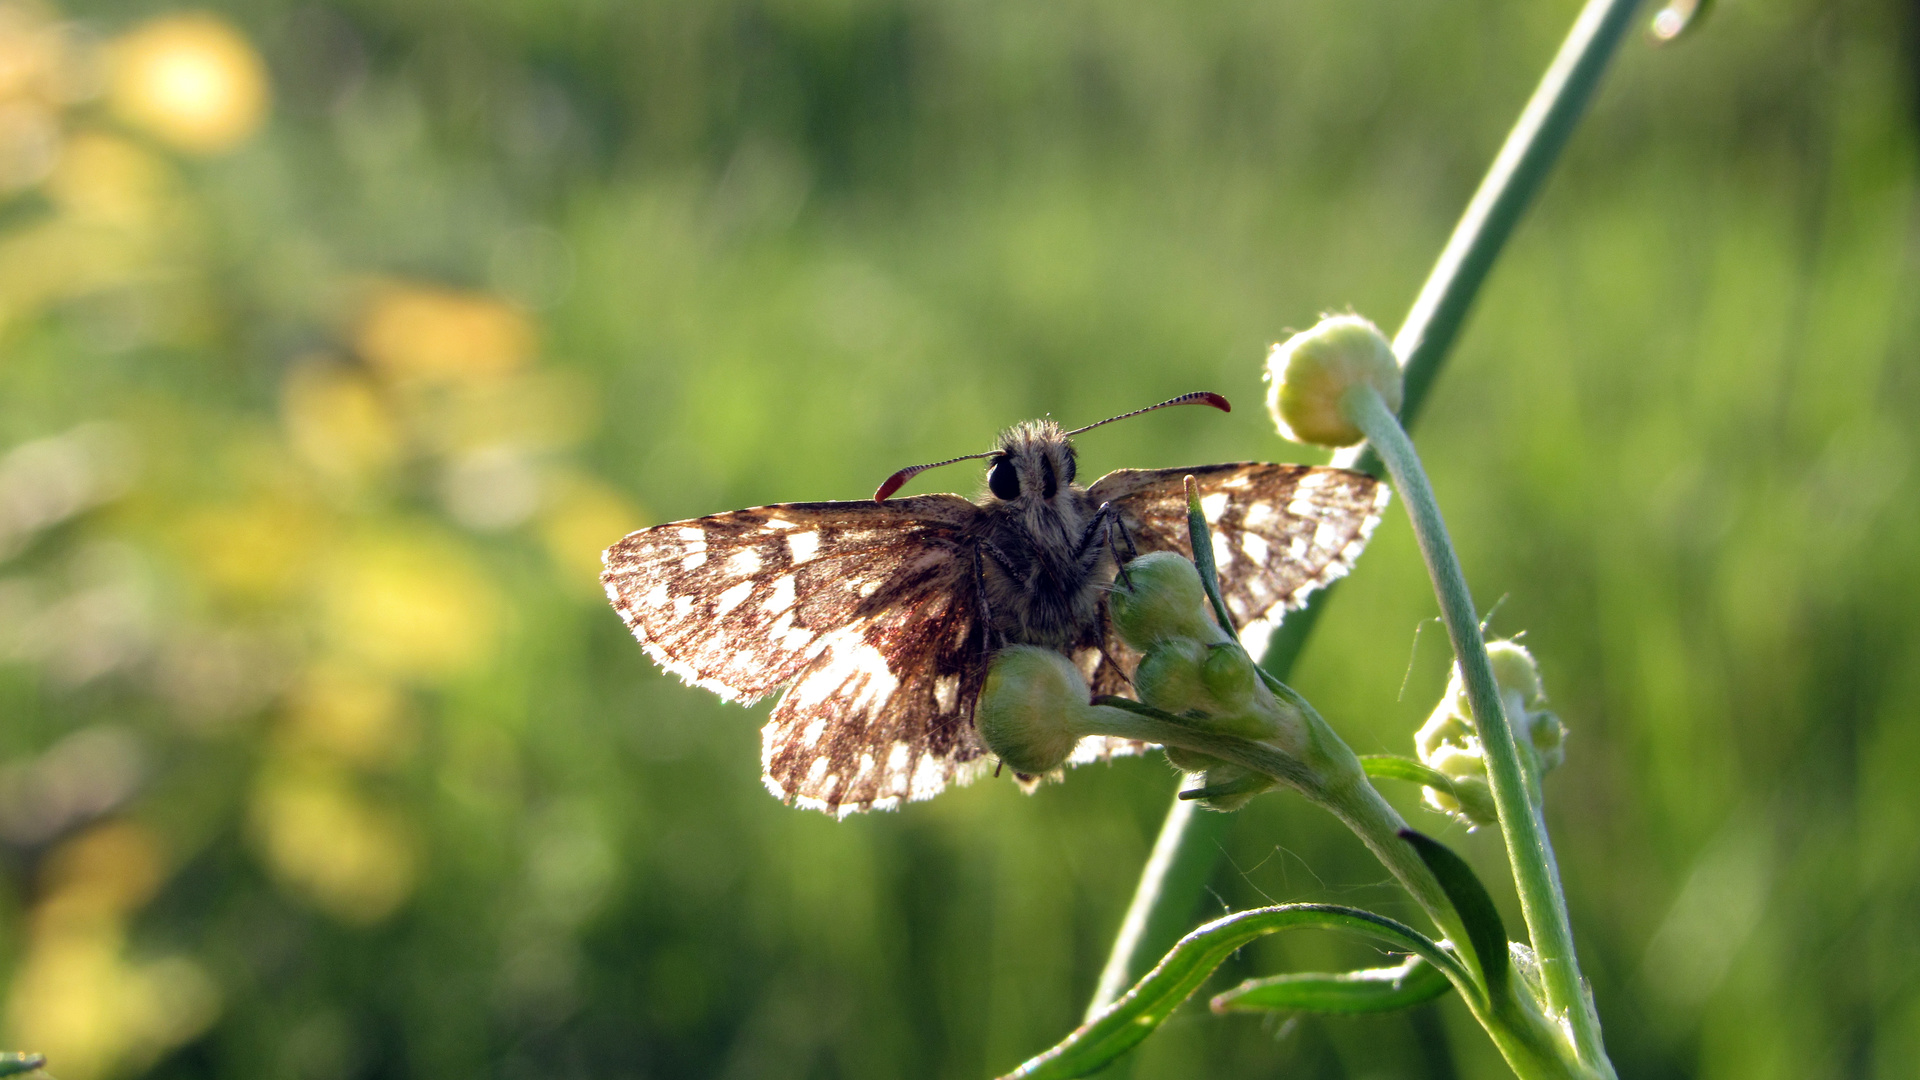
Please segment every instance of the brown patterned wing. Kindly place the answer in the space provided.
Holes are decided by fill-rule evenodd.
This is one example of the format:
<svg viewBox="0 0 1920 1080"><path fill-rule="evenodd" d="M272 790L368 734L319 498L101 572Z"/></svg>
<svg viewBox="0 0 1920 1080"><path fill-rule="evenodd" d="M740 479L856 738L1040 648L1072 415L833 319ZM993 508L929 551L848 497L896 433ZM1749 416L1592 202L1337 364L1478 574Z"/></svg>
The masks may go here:
<svg viewBox="0 0 1920 1080"><path fill-rule="evenodd" d="M1211 535L1223 598L1249 653L1258 658L1284 613L1302 605L1311 593L1348 573L1378 522L1390 495L1388 487L1367 474L1337 468L1245 462L1180 469L1114 471L1098 480L1089 491L1097 501L1114 503L1139 551L1172 550L1190 557L1184 477L1195 476Z"/></svg>
<svg viewBox="0 0 1920 1080"><path fill-rule="evenodd" d="M868 502L797 503L763 507L640 530L606 551L604 579L609 598L651 657L681 678L735 701L752 701L789 686L762 733L766 785L783 800L843 814L932 796L951 782L971 779L987 757L972 729L971 710L983 673L974 615L974 578L960 538L980 510L958 496L921 496L879 504Z"/></svg>

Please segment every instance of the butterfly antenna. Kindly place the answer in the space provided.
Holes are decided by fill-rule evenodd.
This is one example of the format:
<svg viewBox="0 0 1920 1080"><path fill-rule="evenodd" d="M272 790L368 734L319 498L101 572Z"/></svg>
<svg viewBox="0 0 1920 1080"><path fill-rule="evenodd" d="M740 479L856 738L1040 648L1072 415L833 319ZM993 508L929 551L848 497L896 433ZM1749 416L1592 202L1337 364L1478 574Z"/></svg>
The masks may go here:
<svg viewBox="0 0 1920 1080"><path fill-rule="evenodd" d="M1205 404L1226 412L1231 412L1231 407L1226 398L1216 393L1202 391L1190 393L1150 406L1116 416L1064 433L1065 436L1073 436L1109 423L1129 418L1166 407L1190 404Z"/></svg>
<svg viewBox="0 0 1920 1080"><path fill-rule="evenodd" d="M903 468L892 475L878 487L874 495L874 502L882 503L910 479L921 472L957 462L994 456L1000 451L995 450L952 458L942 461Z"/></svg>

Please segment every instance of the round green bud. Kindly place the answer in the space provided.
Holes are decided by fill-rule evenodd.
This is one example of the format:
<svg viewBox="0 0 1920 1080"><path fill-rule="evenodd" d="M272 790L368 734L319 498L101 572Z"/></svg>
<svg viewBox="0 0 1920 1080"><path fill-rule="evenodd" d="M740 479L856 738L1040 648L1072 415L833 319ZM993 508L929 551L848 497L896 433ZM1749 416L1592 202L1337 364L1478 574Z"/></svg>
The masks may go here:
<svg viewBox="0 0 1920 1080"><path fill-rule="evenodd" d="M1203 668L1209 651L1205 645L1187 638L1177 638L1157 643L1143 656L1134 673L1134 684L1140 700L1174 714L1184 714L1192 710L1211 711L1215 703L1202 678Z"/></svg>
<svg viewBox="0 0 1920 1080"><path fill-rule="evenodd" d="M1558 716L1551 712L1529 713L1530 728L1529 736L1540 771L1544 773L1562 764L1565 758L1565 726Z"/></svg>
<svg viewBox="0 0 1920 1080"><path fill-rule="evenodd" d="M1544 700L1544 691L1537 663L1526 648L1515 640L1499 640L1488 643L1486 647L1497 685L1503 692L1503 699L1508 691L1518 692L1523 705L1531 707Z"/></svg>
<svg viewBox="0 0 1920 1080"><path fill-rule="evenodd" d="M1082 736L1075 723L1090 706L1091 693L1083 673L1068 658L1052 650L1038 647L1018 645L1002 649L992 660L975 707L975 726L988 748L1017 773L1040 775L1063 765Z"/></svg>
<svg viewBox="0 0 1920 1080"><path fill-rule="evenodd" d="M1174 552L1154 552L1127 563L1127 582L1116 580L1108 599L1109 611L1116 629L1131 646L1145 652L1161 641L1183 638L1211 641L1225 638L1212 619L1199 573L1191 562Z"/></svg>
<svg viewBox="0 0 1920 1080"><path fill-rule="evenodd" d="M1201 679L1215 699L1223 703L1241 704L1250 702L1259 679L1252 662L1243 649L1225 643L1209 647L1201 671Z"/></svg>
<svg viewBox="0 0 1920 1080"><path fill-rule="evenodd" d="M1344 394L1356 385L1371 384L1380 394L1389 409L1397 413L1403 401L1402 373L1390 342L1373 323L1357 315L1326 316L1314 327L1272 347L1267 364L1268 408L1284 438L1297 442L1329 446L1348 446L1363 441L1364 435L1341 407Z"/></svg>
<svg viewBox="0 0 1920 1080"><path fill-rule="evenodd" d="M1426 759L1426 763L1454 781L1454 792L1429 787L1423 789L1424 802L1435 809L1453 816L1473 826L1496 824L1498 819L1487 777L1486 765L1477 739L1469 739L1465 745L1445 744Z"/></svg>

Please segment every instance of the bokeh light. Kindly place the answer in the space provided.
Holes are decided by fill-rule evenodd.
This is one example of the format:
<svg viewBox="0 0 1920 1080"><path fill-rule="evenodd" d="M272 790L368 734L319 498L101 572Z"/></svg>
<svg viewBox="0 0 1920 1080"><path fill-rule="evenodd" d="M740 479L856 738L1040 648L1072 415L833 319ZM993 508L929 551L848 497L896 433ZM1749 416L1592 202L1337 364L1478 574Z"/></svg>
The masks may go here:
<svg viewBox="0 0 1920 1080"><path fill-rule="evenodd" d="M269 105L269 86L262 59L249 41L229 23L209 13L185 13L158 17L113 43L111 102L125 120L179 149L200 155L228 151L250 137L263 122Z"/></svg>

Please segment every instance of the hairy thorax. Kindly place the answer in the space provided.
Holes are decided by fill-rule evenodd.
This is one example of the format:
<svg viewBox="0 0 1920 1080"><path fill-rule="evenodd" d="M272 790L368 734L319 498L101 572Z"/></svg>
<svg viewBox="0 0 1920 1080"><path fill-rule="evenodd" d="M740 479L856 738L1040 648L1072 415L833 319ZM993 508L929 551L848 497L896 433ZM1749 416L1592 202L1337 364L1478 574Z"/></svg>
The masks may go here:
<svg viewBox="0 0 1920 1080"><path fill-rule="evenodd" d="M1101 625L1100 601L1115 572L1115 564L1103 543L1084 548L1088 525L1097 510L1084 490L1069 487L1051 499L1018 500L990 505L983 541L992 546L980 561L986 605L992 628L1007 641L1068 650L1096 635Z"/></svg>

